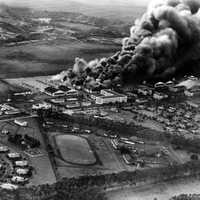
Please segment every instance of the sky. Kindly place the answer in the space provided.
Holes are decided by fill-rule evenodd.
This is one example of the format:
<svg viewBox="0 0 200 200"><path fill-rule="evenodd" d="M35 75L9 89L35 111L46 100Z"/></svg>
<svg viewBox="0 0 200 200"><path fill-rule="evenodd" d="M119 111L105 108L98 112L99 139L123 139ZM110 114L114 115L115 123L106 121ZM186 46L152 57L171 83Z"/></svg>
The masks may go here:
<svg viewBox="0 0 200 200"><path fill-rule="evenodd" d="M137 5L142 4L140 5L145 5L150 1L148 0L102 0L98 1L90 0L76 0L76 1L84 3L89 3L104 4L114 3L125 4L135 4Z"/></svg>
<svg viewBox="0 0 200 200"><path fill-rule="evenodd" d="M69 1L73 1L83 3L100 5L113 4L130 4L141 5L145 5L150 1L148 0L71 0ZM43 3L56 4L54 3L60 4L64 4L68 2L69 0L0 0L0 3L17 4L22 4L24 3L31 4L31 2L34 2L34 4L39 3Z"/></svg>

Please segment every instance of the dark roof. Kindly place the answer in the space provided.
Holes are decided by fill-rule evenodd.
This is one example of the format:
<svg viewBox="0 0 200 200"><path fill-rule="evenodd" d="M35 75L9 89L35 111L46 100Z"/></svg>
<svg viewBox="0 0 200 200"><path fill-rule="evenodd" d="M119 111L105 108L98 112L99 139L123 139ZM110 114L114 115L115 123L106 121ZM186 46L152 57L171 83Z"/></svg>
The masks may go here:
<svg viewBox="0 0 200 200"><path fill-rule="evenodd" d="M58 91L56 88L52 87L48 87L44 89L46 90L45 91L52 94Z"/></svg>
<svg viewBox="0 0 200 200"><path fill-rule="evenodd" d="M58 88L58 89L63 91L66 92L70 90L67 86L63 85L60 85Z"/></svg>

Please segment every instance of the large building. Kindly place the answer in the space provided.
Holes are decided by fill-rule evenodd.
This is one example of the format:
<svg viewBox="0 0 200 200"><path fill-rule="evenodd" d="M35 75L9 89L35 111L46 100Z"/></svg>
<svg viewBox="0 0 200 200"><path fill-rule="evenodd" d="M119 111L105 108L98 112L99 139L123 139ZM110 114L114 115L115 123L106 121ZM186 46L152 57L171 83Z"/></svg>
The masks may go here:
<svg viewBox="0 0 200 200"><path fill-rule="evenodd" d="M116 92L112 90L106 89L102 90L101 90L100 94L91 94L91 98L94 99L96 104L101 104L114 103L121 102L119 103L126 102L127 102L127 96Z"/></svg>
<svg viewBox="0 0 200 200"><path fill-rule="evenodd" d="M139 85L141 86L138 86L137 91L138 94L141 94L145 96L150 95L152 95L153 92L152 89L147 86L143 85Z"/></svg>
<svg viewBox="0 0 200 200"><path fill-rule="evenodd" d="M154 91L153 98L157 100L162 100L168 98L168 95L163 93L155 92Z"/></svg>
<svg viewBox="0 0 200 200"><path fill-rule="evenodd" d="M60 90L50 86L50 87L45 88L44 92L48 95L55 97L65 96L64 95L66 94L64 92Z"/></svg>

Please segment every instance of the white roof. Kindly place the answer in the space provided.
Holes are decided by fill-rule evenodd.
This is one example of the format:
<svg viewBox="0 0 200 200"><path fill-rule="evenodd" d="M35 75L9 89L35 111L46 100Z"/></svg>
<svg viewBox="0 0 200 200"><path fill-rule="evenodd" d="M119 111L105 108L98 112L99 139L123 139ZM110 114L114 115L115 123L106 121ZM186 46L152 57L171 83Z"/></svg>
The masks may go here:
<svg viewBox="0 0 200 200"><path fill-rule="evenodd" d="M14 181L22 182L26 180L24 177L18 176L13 176L11 180Z"/></svg>
<svg viewBox="0 0 200 200"><path fill-rule="evenodd" d="M7 151L8 149L8 147L6 146L0 146L0 151Z"/></svg>
<svg viewBox="0 0 200 200"><path fill-rule="evenodd" d="M28 165L28 161L24 160L22 161L16 161L15 164L19 166L24 166Z"/></svg>
<svg viewBox="0 0 200 200"><path fill-rule="evenodd" d="M19 157L22 156L18 153L10 153L9 152L8 157L15 158L15 157Z"/></svg>
<svg viewBox="0 0 200 200"><path fill-rule="evenodd" d="M173 84L173 81L169 81L167 82L165 83L167 84Z"/></svg>
<svg viewBox="0 0 200 200"><path fill-rule="evenodd" d="M19 119L15 119L14 122L18 123L22 123L26 122L26 121Z"/></svg>
<svg viewBox="0 0 200 200"><path fill-rule="evenodd" d="M1 188L10 190L14 190L18 188L18 186L13 184L7 183L2 183L0 186Z"/></svg>
<svg viewBox="0 0 200 200"><path fill-rule="evenodd" d="M54 93L56 94L64 94L64 92L60 90L59 90Z"/></svg>
<svg viewBox="0 0 200 200"><path fill-rule="evenodd" d="M67 94L73 93L77 93L78 91L74 89L72 89L68 91L67 90Z"/></svg>
<svg viewBox="0 0 200 200"><path fill-rule="evenodd" d="M190 89L194 87L195 86L199 86L200 84L199 82L192 80L186 80L182 82L177 85L178 86L184 86L188 89Z"/></svg>
<svg viewBox="0 0 200 200"><path fill-rule="evenodd" d="M163 85L165 83L163 82L158 82L154 85Z"/></svg>
<svg viewBox="0 0 200 200"><path fill-rule="evenodd" d="M16 170L17 174L27 175L25 174L27 174L29 170L27 169L17 168Z"/></svg>

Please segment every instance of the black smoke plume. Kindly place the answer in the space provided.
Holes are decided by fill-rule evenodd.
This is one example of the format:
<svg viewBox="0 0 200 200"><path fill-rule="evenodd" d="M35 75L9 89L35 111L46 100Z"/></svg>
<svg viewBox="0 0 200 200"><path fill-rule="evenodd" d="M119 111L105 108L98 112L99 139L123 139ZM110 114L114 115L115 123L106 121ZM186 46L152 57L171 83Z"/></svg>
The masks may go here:
<svg viewBox="0 0 200 200"><path fill-rule="evenodd" d="M69 80L75 84L86 85L91 87L91 85L101 85L108 87L113 84L132 82L139 80L163 80L178 76L181 74L197 72L200 65L200 0L155 0L150 3L145 14L141 18L136 20L134 24L130 29L130 36L122 40L122 49L111 57L93 61L88 63L82 60L78 59L74 66L74 69L69 71L65 80Z"/></svg>

